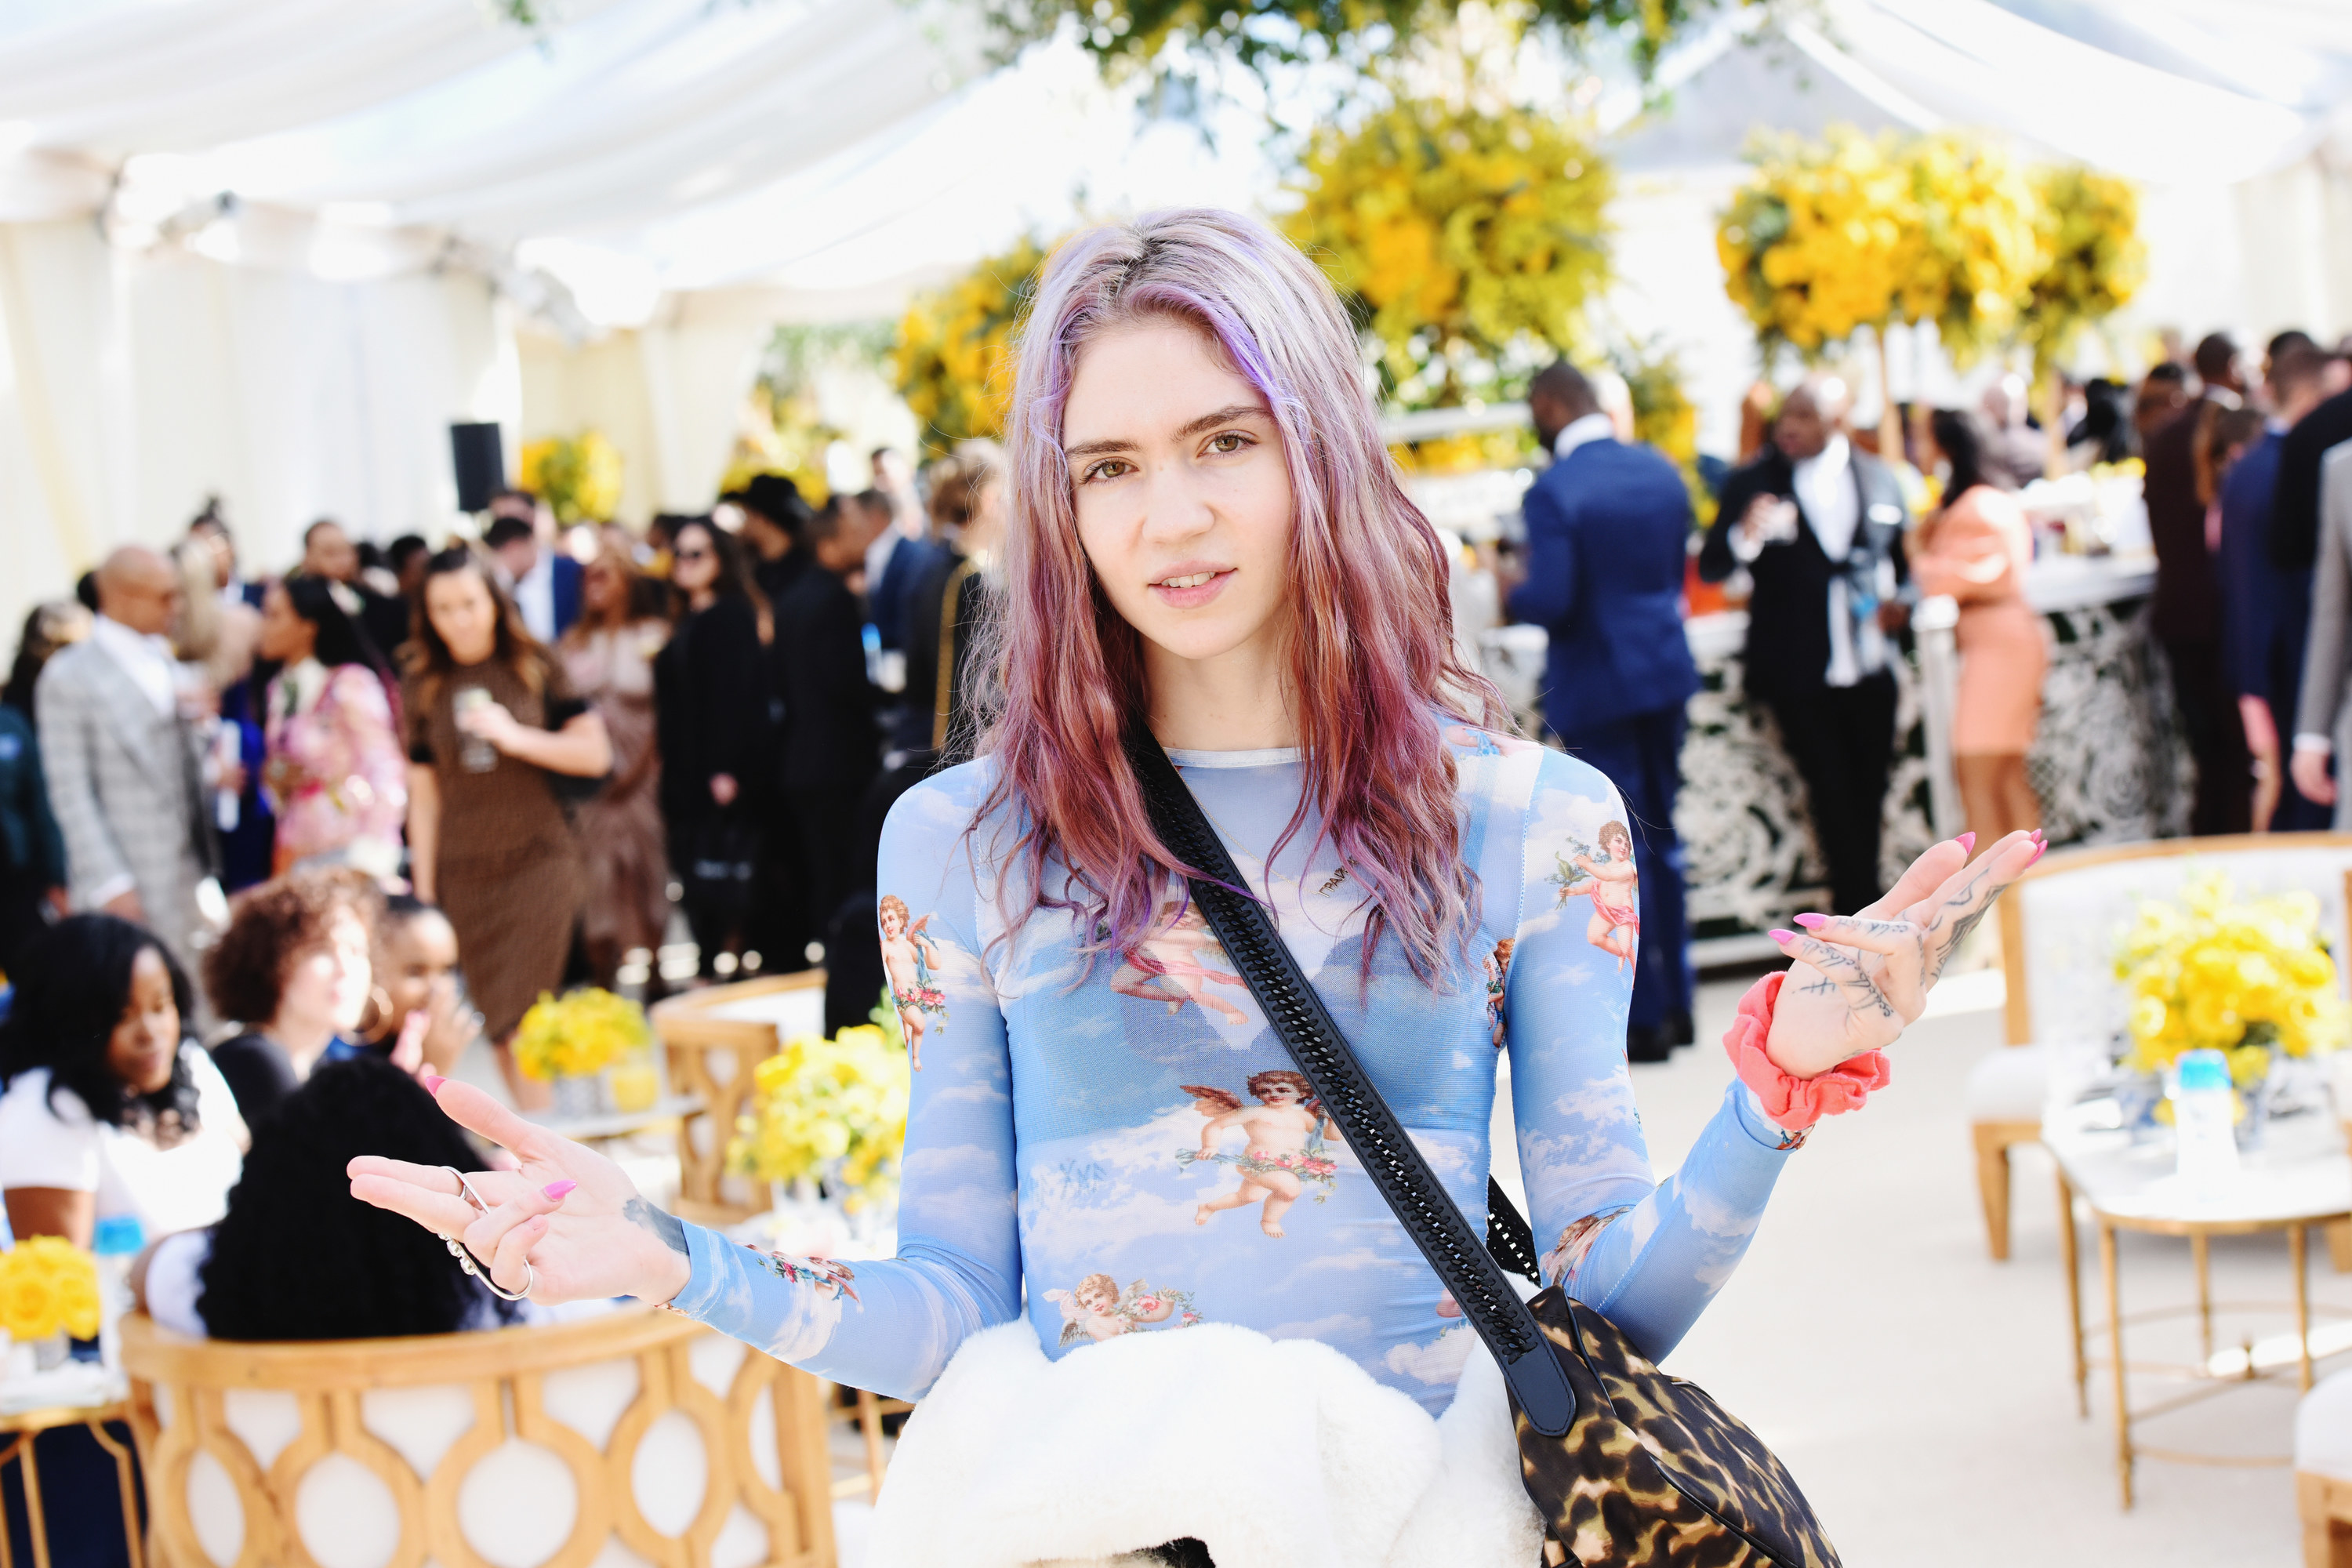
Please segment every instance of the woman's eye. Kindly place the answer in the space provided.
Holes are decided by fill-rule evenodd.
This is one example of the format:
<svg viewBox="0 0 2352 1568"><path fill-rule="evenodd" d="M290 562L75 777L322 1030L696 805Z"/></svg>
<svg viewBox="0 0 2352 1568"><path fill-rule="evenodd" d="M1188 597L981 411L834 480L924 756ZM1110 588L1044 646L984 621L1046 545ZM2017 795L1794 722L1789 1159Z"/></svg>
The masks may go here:
<svg viewBox="0 0 2352 1568"><path fill-rule="evenodd" d="M1253 443L1247 436L1240 432L1228 431L1213 437L1209 444L1210 449L1222 454L1231 454L1243 449Z"/></svg>
<svg viewBox="0 0 2352 1568"><path fill-rule="evenodd" d="M1085 480L1090 480L1118 478L1132 468L1132 464L1124 459L1106 459L1090 467L1084 475Z"/></svg>

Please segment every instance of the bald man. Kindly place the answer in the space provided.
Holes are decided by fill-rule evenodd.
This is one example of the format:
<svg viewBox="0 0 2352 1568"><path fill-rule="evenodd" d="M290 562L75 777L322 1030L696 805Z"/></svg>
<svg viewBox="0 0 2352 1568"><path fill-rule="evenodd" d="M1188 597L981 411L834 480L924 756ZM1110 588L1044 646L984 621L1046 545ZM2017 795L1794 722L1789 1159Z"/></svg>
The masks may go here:
<svg viewBox="0 0 2352 1568"><path fill-rule="evenodd" d="M58 653L43 670L36 693L40 741L53 809L67 843L70 900L77 910L101 910L148 925L182 962L193 968L194 936L204 926L200 889L215 872L215 847L205 805L201 740L180 707L178 667L167 635L181 606L181 577L163 555L142 546L126 546L110 554L96 574L99 611L90 637Z"/></svg>
<svg viewBox="0 0 2352 1568"><path fill-rule="evenodd" d="M1845 433L1848 395L1836 378L1816 374L1790 392L1773 422L1770 442L1756 461L1728 475L1698 563L1702 579L1719 583L1744 564L1752 579L1743 674L1744 690L1773 711L1788 754L1805 783L1815 837L1827 865L1835 911L1851 914L1880 896L1881 826L1894 751L1896 697L1888 632L1900 624L1899 593L1908 575L1901 542L1907 515L1894 474L1875 458L1853 447Z"/></svg>

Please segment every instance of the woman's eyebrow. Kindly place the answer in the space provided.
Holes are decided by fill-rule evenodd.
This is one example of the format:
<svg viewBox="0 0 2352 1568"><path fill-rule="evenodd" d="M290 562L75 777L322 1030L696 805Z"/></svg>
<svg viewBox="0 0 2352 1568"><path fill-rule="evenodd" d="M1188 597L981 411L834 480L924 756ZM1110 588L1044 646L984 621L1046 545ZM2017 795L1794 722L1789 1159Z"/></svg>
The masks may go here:
<svg viewBox="0 0 2352 1568"><path fill-rule="evenodd" d="M1185 439L1221 425L1245 418L1271 419L1270 412L1262 405L1235 404L1210 412L1189 422L1175 433L1176 439ZM1139 449L1139 443L1129 437L1109 437L1065 447L1066 458L1076 459Z"/></svg>

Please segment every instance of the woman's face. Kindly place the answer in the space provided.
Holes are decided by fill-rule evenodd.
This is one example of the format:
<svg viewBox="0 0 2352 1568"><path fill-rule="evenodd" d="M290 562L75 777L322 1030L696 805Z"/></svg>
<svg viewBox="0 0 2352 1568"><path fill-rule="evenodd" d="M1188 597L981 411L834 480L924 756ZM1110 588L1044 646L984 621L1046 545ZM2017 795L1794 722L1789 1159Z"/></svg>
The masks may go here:
<svg viewBox="0 0 2352 1568"><path fill-rule="evenodd" d="M400 922L393 930L384 944L385 971L378 978L391 1002L386 1026L394 1033L410 1012L428 1011L443 990L454 990L458 952L454 931L445 917L430 910Z"/></svg>
<svg viewBox="0 0 2352 1568"><path fill-rule="evenodd" d="M261 610L256 651L261 658L284 663L299 662L315 652L318 627L295 612L287 591L281 584L272 583L267 590Z"/></svg>
<svg viewBox="0 0 2352 1568"><path fill-rule="evenodd" d="M152 1094L164 1089L172 1079L182 1030L169 970L159 950L152 946L140 950L132 964L129 999L107 1045L107 1064L116 1079L139 1094Z"/></svg>
<svg viewBox="0 0 2352 1568"><path fill-rule="evenodd" d="M330 919L327 942L298 956L288 970L280 994L277 1020L293 1027L290 1032L306 1033L324 1027L344 1035L353 1031L365 1011L373 980L367 931L356 912L342 908Z"/></svg>
<svg viewBox="0 0 2352 1568"><path fill-rule="evenodd" d="M709 589L719 577L719 566L713 537L709 528L697 525L681 529L674 543L671 580L680 591L691 596Z"/></svg>
<svg viewBox="0 0 2352 1568"><path fill-rule="evenodd" d="M1224 363L1208 337L1188 325L1160 320L1117 329L1090 341L1079 353L1064 416L1063 435L1081 546L1115 611L1161 653L1187 661L1217 660L1238 650L1276 651L1288 619L1289 557L1294 497L1280 435L1258 389Z"/></svg>
<svg viewBox="0 0 2352 1568"><path fill-rule="evenodd" d="M607 557L600 557L583 568L582 579L582 605L586 614L599 620L619 615L626 607L627 585L620 567Z"/></svg>
<svg viewBox="0 0 2352 1568"><path fill-rule="evenodd" d="M489 589L477 571L470 569L443 573L427 579L424 599L429 622L448 648L453 661L459 666L478 665L490 658L496 647L497 609Z"/></svg>

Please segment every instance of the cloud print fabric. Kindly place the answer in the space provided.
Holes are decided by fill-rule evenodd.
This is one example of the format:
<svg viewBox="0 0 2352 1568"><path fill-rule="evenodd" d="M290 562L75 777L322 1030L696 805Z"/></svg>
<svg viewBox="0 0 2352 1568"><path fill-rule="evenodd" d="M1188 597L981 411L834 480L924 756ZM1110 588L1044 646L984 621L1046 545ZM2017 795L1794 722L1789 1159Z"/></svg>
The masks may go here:
<svg viewBox="0 0 2352 1568"><path fill-rule="evenodd" d="M856 1264L853 1285L820 1260L771 1258L688 1226L693 1278L673 1305L715 1328L825 1377L892 1394L920 1396L967 1336L1024 1313L1048 1357L1079 1353L1104 1339L1219 1322L1326 1342L1436 1412L1451 1400L1468 1338L1457 1311L1299 1078L1211 932L1171 904L1135 950L1082 961L1071 916L1042 910L1008 932L996 894L1004 822L966 829L988 784L986 759L941 773L900 798L882 838L877 928L902 962L893 989L925 1026L910 1115L897 1259ZM1589 765L1528 742L1454 725L1465 857L1478 877L1481 924L1468 952L1436 986L1415 978L1392 940L1381 942L1362 977L1364 915L1356 879L1307 824L1267 864L1304 785L1296 752L1171 753L1374 1080L1465 1213L1483 1225L1496 1059L1510 1053L1518 1149L1544 1264L1656 1358L1675 1345L1744 1254L1787 1152L1751 1092L1737 1082L1673 1178L1653 1179L1623 1053L1633 933L1613 915L1620 882L1605 876L1627 816L1615 791Z"/></svg>

